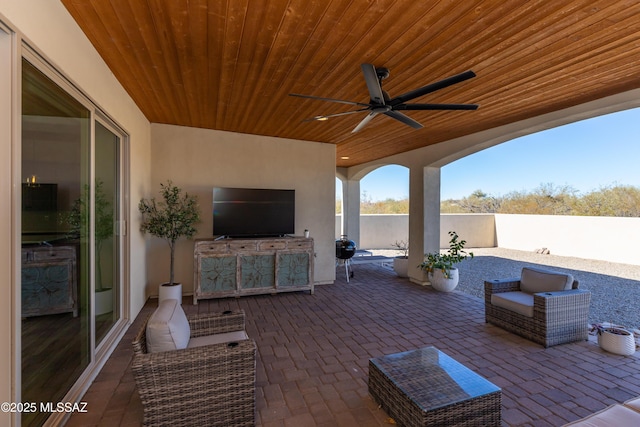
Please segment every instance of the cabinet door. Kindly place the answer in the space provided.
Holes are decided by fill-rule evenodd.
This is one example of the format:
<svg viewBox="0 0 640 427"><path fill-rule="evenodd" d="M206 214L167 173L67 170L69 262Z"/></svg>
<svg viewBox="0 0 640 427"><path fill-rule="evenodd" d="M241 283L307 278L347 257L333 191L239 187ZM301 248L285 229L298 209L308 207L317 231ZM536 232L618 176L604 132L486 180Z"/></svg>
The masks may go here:
<svg viewBox="0 0 640 427"><path fill-rule="evenodd" d="M310 260L310 254L307 252L293 252L291 253L279 253L278 256L277 279L278 283L278 287L286 287L307 286L310 282L309 276Z"/></svg>
<svg viewBox="0 0 640 427"><path fill-rule="evenodd" d="M241 255L241 289L250 289L275 288L275 257L273 253L269 254L261 255Z"/></svg>
<svg viewBox="0 0 640 427"><path fill-rule="evenodd" d="M228 255L226 256L220 256L204 257L200 259L200 294L206 294L218 292L234 292L237 288L237 257L234 255Z"/></svg>
<svg viewBox="0 0 640 427"><path fill-rule="evenodd" d="M69 260L55 260L50 262L30 263L23 265L21 277L22 285L22 317L52 314L73 311L75 303L73 292L73 262Z"/></svg>

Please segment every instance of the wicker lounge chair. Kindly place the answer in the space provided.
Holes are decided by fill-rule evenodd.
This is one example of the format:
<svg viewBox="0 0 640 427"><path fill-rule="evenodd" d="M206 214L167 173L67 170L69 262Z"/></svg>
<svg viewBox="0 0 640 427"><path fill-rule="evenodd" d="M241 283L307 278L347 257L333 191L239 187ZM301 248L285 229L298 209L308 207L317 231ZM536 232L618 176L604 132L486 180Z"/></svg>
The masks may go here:
<svg viewBox="0 0 640 427"><path fill-rule="evenodd" d="M588 318L591 292L577 288L579 284L571 275L524 267L521 278L501 280L485 281L485 321L490 323L547 347L559 344L584 340L588 340Z"/></svg>
<svg viewBox="0 0 640 427"><path fill-rule="evenodd" d="M133 342L134 354L132 368L144 410L144 426L255 426L255 393L256 349L254 341L249 339L205 345L168 351L149 352L147 338L148 317ZM187 317L190 329L189 341L199 337L206 340L212 335L224 338L244 330L244 311L238 311Z"/></svg>

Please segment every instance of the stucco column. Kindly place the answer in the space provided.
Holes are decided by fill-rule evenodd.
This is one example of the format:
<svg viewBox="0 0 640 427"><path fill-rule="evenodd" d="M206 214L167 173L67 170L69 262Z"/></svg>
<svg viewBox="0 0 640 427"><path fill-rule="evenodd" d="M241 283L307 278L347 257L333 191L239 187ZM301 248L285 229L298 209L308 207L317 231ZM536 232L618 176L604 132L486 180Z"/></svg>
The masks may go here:
<svg viewBox="0 0 640 427"><path fill-rule="evenodd" d="M349 239L354 241L359 248L360 242L360 180L342 180L343 202L343 224L342 233L347 235Z"/></svg>
<svg viewBox="0 0 640 427"><path fill-rule="evenodd" d="M439 250L440 230L440 167L411 167L410 172L410 195L409 218L409 277L412 282L423 284L426 280L422 271L415 267L422 262L425 253Z"/></svg>

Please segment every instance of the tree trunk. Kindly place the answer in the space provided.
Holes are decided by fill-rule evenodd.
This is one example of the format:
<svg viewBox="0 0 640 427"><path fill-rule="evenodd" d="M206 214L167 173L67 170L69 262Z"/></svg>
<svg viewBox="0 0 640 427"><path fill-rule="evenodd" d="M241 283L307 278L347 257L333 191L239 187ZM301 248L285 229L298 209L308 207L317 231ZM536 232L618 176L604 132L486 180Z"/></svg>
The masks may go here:
<svg viewBox="0 0 640 427"><path fill-rule="evenodd" d="M174 283L174 268L175 248L175 242L171 242L169 243L170 247L170 277L169 284L171 287Z"/></svg>

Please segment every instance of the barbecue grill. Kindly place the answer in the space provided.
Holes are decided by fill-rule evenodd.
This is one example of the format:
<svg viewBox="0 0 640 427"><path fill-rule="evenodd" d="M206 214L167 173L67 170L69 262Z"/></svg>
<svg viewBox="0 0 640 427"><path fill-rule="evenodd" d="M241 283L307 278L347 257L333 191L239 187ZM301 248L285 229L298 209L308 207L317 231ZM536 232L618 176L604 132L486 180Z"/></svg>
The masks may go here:
<svg viewBox="0 0 640 427"><path fill-rule="evenodd" d="M357 247L355 242L347 238L347 235L342 235L340 239L336 241L336 264L342 262L345 266L346 281L349 282L350 277L352 278L354 275L351 265L351 258L355 255Z"/></svg>

